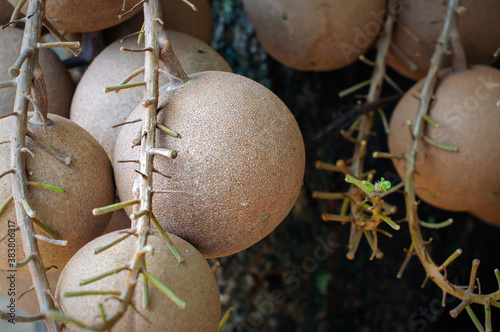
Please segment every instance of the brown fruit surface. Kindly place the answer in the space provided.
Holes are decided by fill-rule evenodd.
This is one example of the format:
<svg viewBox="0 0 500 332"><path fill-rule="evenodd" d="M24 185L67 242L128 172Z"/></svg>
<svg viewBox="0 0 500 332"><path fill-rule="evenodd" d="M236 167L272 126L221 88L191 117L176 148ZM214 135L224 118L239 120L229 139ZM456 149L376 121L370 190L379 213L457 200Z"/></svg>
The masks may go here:
<svg viewBox="0 0 500 332"><path fill-rule="evenodd" d="M276 60L291 68L300 70L323 71L338 69L346 66L357 60L358 56L366 52L376 39L383 23L386 6L386 0L314 0L306 1L284 0L244 0L245 11L256 32L258 39L266 51Z"/></svg>
<svg viewBox="0 0 500 332"><path fill-rule="evenodd" d="M113 331L171 331L182 332L205 331L217 331L221 310L220 297L215 278L208 264L200 253L187 242L174 235L169 235L184 259L181 263L177 262L163 238L153 235L148 237L148 245L154 246L154 255L146 253L147 270L187 304L182 310L163 293L150 283L149 290L150 297L148 310L142 309L142 283L137 284L132 300L141 316L131 309L114 326ZM71 259L62 273L57 286L56 296L63 311L73 318L86 324L102 323L97 306L102 302L105 312L109 315L117 310L118 302L114 300L105 301L106 296L63 297L64 292L92 290L121 290L125 286L127 271L121 272L84 286L79 286L79 281L93 276L130 261L135 247L135 237L132 237L95 256L93 250L97 247L107 244L121 235L118 231L100 237L87 244ZM68 326L67 331L78 331L74 326ZM151 323L146 322L146 317Z"/></svg>
<svg viewBox="0 0 500 332"><path fill-rule="evenodd" d="M42 49L39 54L39 61L44 73L45 83L46 83L49 103L49 112L68 118L74 87L73 82L63 63L51 49ZM12 78L7 71L15 62L19 56L23 35L23 31L16 28L7 28L1 31L0 36L0 68L4 69L0 71L0 82L12 80ZM0 89L0 116L11 113L13 108L15 96L15 88Z"/></svg>
<svg viewBox="0 0 500 332"><path fill-rule="evenodd" d="M471 211L471 215L472 214L483 221L493 226L500 227L500 198L498 198L496 202L496 203L481 207L482 208Z"/></svg>
<svg viewBox="0 0 500 332"><path fill-rule="evenodd" d="M137 48L136 40L130 37L123 45L116 41L99 54L86 71L77 88L72 102L70 118L92 134L104 148L112 161L115 142L118 135L119 129L113 129L111 126L124 122L133 110L140 102L144 96L144 88L138 88L128 89L118 92L103 93L105 87L117 85L120 81L137 68L144 66L144 55L118 51L120 47ZM220 55L208 45L190 36L179 32L169 31L168 34L175 52L187 74L208 70L232 71L230 67ZM160 74L160 85L166 84L170 81L165 74ZM138 81L143 77L142 73L139 78L135 78L132 82Z"/></svg>
<svg viewBox="0 0 500 332"><path fill-rule="evenodd" d="M392 43L408 58L417 65L418 69L414 71L398 56L394 52L390 51L387 61L390 66L401 74L415 80L423 78L429 69L429 62L442 29L447 7L447 2L439 0L402 0L397 22L394 28L393 39ZM459 4L467 10L462 16L458 17L458 29L467 59L469 64L487 64L493 60L493 54L500 45L500 0L484 0L480 1L470 0L461 0ZM443 67L451 66L451 57L446 57L443 63Z"/></svg>
<svg viewBox="0 0 500 332"><path fill-rule="evenodd" d="M181 0L176 1L168 0L159 0L162 12L162 19L165 24L165 29L182 32L194 37L210 45L212 34L212 25L213 27L211 8L210 4L208 0L190 0L190 2L196 6L197 11L194 11ZM144 16L139 13L127 21L114 27L107 29L104 33L105 40L113 41L140 30L144 20Z"/></svg>
<svg viewBox="0 0 500 332"><path fill-rule="evenodd" d="M132 17L132 14L127 15L120 19L118 15L123 14L122 8L124 0L47 0L45 10L46 16L56 28L64 31L81 33L101 30L118 24ZM132 8L138 1L126 0L126 11ZM11 5L15 6L20 0L8 0ZM23 7L22 12L26 14L28 1ZM135 13L141 10L142 5L133 11Z"/></svg>
<svg viewBox="0 0 500 332"><path fill-rule="evenodd" d="M12 275L12 273L4 272L0 272L0 289L7 298L16 298L15 306L28 314L32 315L40 312L38 300L35 292L31 291L25 294L18 300L17 298L31 287L33 283L30 274L25 274L15 273L15 279L13 287L8 277ZM47 278L49 282L49 286L54 295L56 286L62 270L56 270L58 271L51 270L51 272L47 272ZM15 294L11 293L13 289Z"/></svg>
<svg viewBox="0 0 500 332"><path fill-rule="evenodd" d="M498 203L498 196L492 193L500 187L500 112L496 104L500 99L500 71L490 67L477 65L468 70L450 74L440 81L429 115L439 123L439 129L426 124L424 134L439 143L458 147L458 152L451 152L434 147L423 141L419 141L419 153L417 154L415 183L418 188L416 192L420 198L430 204L446 210L459 211L476 211L484 206ZM406 122L415 119L419 102L415 96L419 96L423 83L423 79L410 89L402 98L395 109L390 122L389 149L391 153L404 154L410 142L409 133ZM405 160L394 160L394 164L400 176L404 178Z"/></svg>
<svg viewBox="0 0 500 332"><path fill-rule="evenodd" d="M36 218L46 225L63 239L68 241L68 245L64 247L38 242L42 259L46 266L56 265L61 270L75 252L92 239L102 234L111 215L93 216L92 209L114 203L115 195L111 166L105 152L96 140L83 129L69 120L50 113L49 117L54 123L48 127L48 136L44 137L43 128L29 124L28 129L42 140L73 160L68 167L27 138L26 146L36 157L26 156L26 169L28 173L28 181L32 181L62 187L66 192L60 193L37 187L28 186L28 202L36 214ZM17 220L13 202L1 215L0 234L7 234L8 222ZM13 130L13 116L0 120L0 141L8 141ZM4 202L12 193L11 176L5 176L0 181L0 202ZM1 144L0 149L0 161L1 169L8 169L10 164L10 144ZM16 258L19 262L25 257L20 234L16 232ZM7 240L0 243L0 257L7 257ZM7 260L0 261L0 269L8 269ZM19 273L29 273L28 267L19 269ZM35 226L36 233L43 233Z"/></svg>
<svg viewBox="0 0 500 332"><path fill-rule="evenodd" d="M204 72L192 75L190 81L170 95L162 92L160 100L167 103L158 114L158 122L178 132L182 138L175 138L158 131L156 147L176 150L179 154L175 160L160 156L155 157L154 165L162 173L172 177L168 179L157 173L153 173L153 188L157 190L174 190L184 193L153 194L153 212L166 230L179 236L196 246L205 257L218 257L230 255L245 249L267 236L286 216L294 204L299 192L304 171L305 155L301 133L293 116L281 100L265 87L245 77L225 72ZM118 194L123 201L132 199L132 189L136 174L136 164L118 162L137 158L140 148L131 148L132 141L140 129L140 123L122 127L117 140L114 165ZM144 110L139 104L128 119L136 119Z"/></svg>

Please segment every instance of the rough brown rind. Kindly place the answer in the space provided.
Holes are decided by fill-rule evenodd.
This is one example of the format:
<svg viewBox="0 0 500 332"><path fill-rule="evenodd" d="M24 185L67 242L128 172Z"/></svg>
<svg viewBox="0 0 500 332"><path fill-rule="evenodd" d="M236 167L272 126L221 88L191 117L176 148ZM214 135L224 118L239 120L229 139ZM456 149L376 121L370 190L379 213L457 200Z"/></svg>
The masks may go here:
<svg viewBox="0 0 500 332"><path fill-rule="evenodd" d="M147 270L186 303L186 308L182 309L150 283L149 288L150 299L147 311L142 308L142 283L137 284L132 300L139 312L151 322L151 324L130 308L114 327L112 331L171 331L182 332L205 331L217 331L221 310L219 291L213 274L208 264L200 253L187 242L174 235L169 235L184 259L181 263L177 262L163 238L152 234L148 239L148 245L154 246L154 255L146 253ZM105 296L62 297L63 292L93 290L121 290L125 285L127 272L123 271L85 286L79 286L79 281L93 276L128 262L133 254L135 237L130 238L97 255L93 254L94 249L110 242L122 234L114 232L100 237L87 244L71 259L62 273L57 286L56 296L63 311L76 320L89 324L99 323L100 317L97 304L102 303L107 314L114 312L118 304L116 300L104 301ZM68 326L67 331L78 331L74 326Z"/></svg>
<svg viewBox="0 0 500 332"><path fill-rule="evenodd" d="M81 33L101 30L118 24L131 18L133 14L127 15L121 19L117 16L124 13L122 9L124 0L46 0L45 15L57 29L69 32ZM127 10L133 6L139 1L126 0ZM19 0L8 0L11 5L16 6ZM23 6L22 12L26 15L27 4ZM134 13L138 12L142 9L142 5L135 9Z"/></svg>
<svg viewBox="0 0 500 332"><path fill-rule="evenodd" d="M144 96L144 88L138 88L128 89L118 92L103 93L105 87L117 85L120 81L137 68L144 66L144 59L142 55L119 51L120 47L137 48L136 38L129 38L123 45L117 41L110 45L96 57L83 76L76 90L71 107L70 118L92 134L106 150L110 159L113 160L114 146L119 129L110 128L114 125L124 122ZM184 33L169 31L168 34L174 50L187 74L208 70L232 71L230 67L220 55L208 45ZM166 84L170 81L165 74L160 74L160 85ZM143 78L142 74L131 82L136 82Z"/></svg>
<svg viewBox="0 0 500 332"><path fill-rule="evenodd" d="M45 83L46 83L49 103L49 112L68 118L74 87L73 82L66 68L62 62L52 50L48 49L42 49L39 53L39 61L44 73ZM23 35L23 31L16 28L7 28L0 33L0 45L3 45L0 49L0 66L5 70L0 70L0 82L7 81L12 79L9 74L7 69L13 65L18 57ZM15 95L15 88L0 89L0 115L12 113ZM30 106L31 111L33 106Z"/></svg>
<svg viewBox="0 0 500 332"><path fill-rule="evenodd" d="M26 156L26 169L28 173L28 180L57 186L65 189L65 194L37 187L28 187L28 202L36 213L36 218L46 225L63 239L68 241L68 245L64 247L38 242L41 256L45 266L56 265L60 270L78 249L94 238L102 234L110 218L110 214L93 217L92 208L113 204L115 195L111 166L105 152L96 140L83 129L69 120L52 114L48 114L53 123L48 128L48 136L45 138L42 127L29 124L28 129L45 142L72 159L71 164L67 167L28 138L26 146L36 157ZM12 202L0 217L0 234L7 234L8 220L16 221L14 205ZM0 141L10 140L14 120L10 117L0 120ZM11 176L5 176L0 181L0 202L4 202L12 192ZM10 144L1 144L0 149L0 163L2 171L10 168ZM20 236L16 231L16 258L19 262L25 257ZM7 257L7 240L0 243L0 257ZM0 262L0 269L8 269L6 259ZM28 268L21 268L18 272L29 273ZM35 226L37 233L44 234Z"/></svg>
<svg viewBox="0 0 500 332"><path fill-rule="evenodd" d="M190 80L165 100L166 94L162 93L159 101L168 103L158 114L158 121L179 133L182 138L174 138L158 131L156 144L158 148L174 149L179 153L175 161L159 156L155 157L154 166L172 179L167 179L158 174L153 174L153 189L182 191L189 194L153 194L153 212L166 230L179 236L196 246L205 257L218 257L230 255L245 249L265 237L286 217L298 197L305 166L305 154L301 133L293 116L280 99L260 84L238 75L222 72L205 72L192 75ZM137 158L139 148L131 149L132 141L141 128L139 123L121 128L115 151L115 175L119 195L122 200L132 199L132 186L137 175L134 171L137 165L117 161ZM139 105L131 115L130 119L139 117L143 109Z"/></svg>
<svg viewBox="0 0 500 332"><path fill-rule="evenodd" d="M392 51L388 55L387 62L390 66L401 74L415 80L423 78L429 69L430 60L443 25L447 3L440 0L403 0L394 30L392 43L419 67L417 71L412 71L406 63ZM483 0L479 2L474 0L461 0L460 5L466 7L466 12L458 18L458 29L468 63L473 64L489 64L493 59L493 54L500 45L500 5L500 0ZM447 67L451 65L451 56L445 56L442 66Z"/></svg>
<svg viewBox="0 0 500 332"><path fill-rule="evenodd" d="M196 6L197 11L194 11L181 0L176 1L168 0L161 0L159 1L162 12L162 19L165 24L165 29L182 32L194 37L208 44L211 42L213 26L211 8L210 4L208 0L190 0L190 2ZM143 15L138 14L127 21L104 31L104 38L110 42L124 37L129 34L139 31L144 21Z"/></svg>
<svg viewBox="0 0 500 332"><path fill-rule="evenodd" d="M386 0L314 0L306 1L284 0L244 0L245 11L256 32L258 38L263 47L273 58L287 66L299 70L324 71L338 69L346 66L357 60L358 56L367 51L376 39L383 23L386 6Z"/></svg>
<svg viewBox="0 0 500 332"><path fill-rule="evenodd" d="M429 115L439 123L440 127L435 128L427 124L424 134L440 143L459 147L457 152L443 151L424 142L419 143L420 151L417 158L415 183L418 188L416 192L420 198L430 204L446 210L459 211L476 211L484 206L498 203L498 195L493 194L494 190L499 188L500 182L500 131L500 113L496 104L500 99L500 87L493 82L500 82L500 71L490 67L477 65L466 71L454 73L444 77L439 83ZM409 132L405 122L409 119L414 121L418 106L418 97L423 84L423 79L410 89L403 97L395 109L390 122L389 151L396 154L404 154L409 144ZM405 160L394 160L394 164L400 176L404 176Z"/></svg>

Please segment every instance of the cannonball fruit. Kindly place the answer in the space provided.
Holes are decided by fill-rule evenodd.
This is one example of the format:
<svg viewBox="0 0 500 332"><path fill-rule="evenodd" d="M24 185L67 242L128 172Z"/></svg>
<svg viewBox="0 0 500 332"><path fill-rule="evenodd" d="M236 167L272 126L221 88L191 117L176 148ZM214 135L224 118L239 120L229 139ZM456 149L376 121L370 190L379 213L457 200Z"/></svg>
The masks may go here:
<svg viewBox="0 0 500 332"><path fill-rule="evenodd" d="M143 309L142 304L143 299L142 282L137 283L132 300L140 314L131 309L114 325L113 330L126 332L145 331L173 331L182 332L205 331L216 331L220 320L221 308L219 291L213 274L208 264L201 254L190 244L174 235L169 236L183 257L184 262L178 262L170 250L165 239L152 234L148 239L148 245L154 246L154 252L145 256L148 272L186 303L185 308L180 308L170 299L150 282L149 287L149 309ZM73 256L61 274L57 287L56 295L62 310L73 318L88 325L103 323L97 306L102 303L106 313L115 312L119 302L115 300L105 300L108 296L101 295L93 296L65 297L64 292L96 290L121 290L126 284L127 270L83 286L78 285L80 281L92 277L128 262L133 254L136 240L132 236L96 256L93 249L107 244L123 234L119 232L113 232L100 237L87 244ZM68 325L67 331L79 331L76 327Z"/></svg>
<svg viewBox="0 0 500 332"><path fill-rule="evenodd" d="M51 22L55 28L65 31L81 33L101 30L118 24L132 17L132 13L121 18L117 17L125 12L122 9L124 0L47 0L45 6L45 12L46 16ZM127 11L138 2L137 1L125 0L125 7ZM8 0L11 5L16 6L19 0ZM26 14L28 6L27 3L23 6L22 12ZM140 6L133 12L138 12L143 8Z"/></svg>
<svg viewBox="0 0 500 332"><path fill-rule="evenodd" d="M47 127L47 136L45 136L42 126L29 124L28 129L46 145L50 146L71 159L71 163L66 165L42 148L31 139L26 137L26 146L35 156L26 155L26 168L28 181L52 185L64 189L64 193L57 192L39 187L28 186L27 197L28 202L36 214L35 218L52 230L64 240L68 241L67 246L60 246L38 241L41 257L45 266L56 265L60 270L78 249L91 240L102 234L111 215L92 216L92 208L112 204L115 198L115 191L110 162L101 146L89 133L71 121L53 114L48 114L52 124ZM0 217L0 234L7 234L10 222L17 221L14 203L10 204ZM0 141L9 140L14 128L14 117L0 119ZM0 202L4 202L12 193L11 176L4 176L0 181ZM10 144L1 144L0 149L0 165L7 167L11 164L11 151ZM20 261L25 257L19 230L15 236L16 250L16 261ZM0 257L7 257L8 241L1 241L0 246ZM10 269L6 258L0 261L0 269ZM22 273L29 273L28 267L18 269ZM45 235L36 225L35 232Z"/></svg>
<svg viewBox="0 0 500 332"><path fill-rule="evenodd" d="M123 90L118 93L114 92L104 93L104 87L116 85L134 70L144 66L144 56L127 52L121 52L119 47L137 48L136 39L131 38L122 43L117 41L110 45L96 57L84 74L76 90L71 107L70 118L93 135L104 148L112 161L115 142L120 129L113 129L111 126L124 122L144 96L144 88L136 88ZM187 74L208 70L231 71L230 67L220 55L208 45L191 36L179 32L169 31L168 35L174 50ZM160 73L160 84L165 84L169 82L168 77ZM142 74L131 82L136 82L143 78Z"/></svg>
<svg viewBox="0 0 500 332"><path fill-rule="evenodd" d="M417 157L415 182L417 195L426 202L442 209L456 211L478 211L484 207L498 204L498 195L494 194L500 182L500 130L500 114L497 103L500 99L500 70L478 64L467 70L449 73L440 80L428 115L439 123L438 129L425 123L424 135L438 143L458 147L458 152L444 150L419 140L419 151ZM405 94L395 109L390 122L389 151L395 154L404 154L410 142L407 120L415 120L419 103L418 97L424 82L420 81ZM394 164L399 175L404 178L406 161L394 159Z"/></svg>
<svg viewBox="0 0 500 332"><path fill-rule="evenodd" d="M212 25L213 27L211 8L210 4L208 0L190 0L190 3L196 6L196 12L182 1L160 0L159 2L162 12L162 18L165 29L172 30L184 33L194 37L210 45L212 35ZM134 17L116 26L110 28L104 31L104 36L105 42L109 43L122 38L130 34L140 30L144 20L144 15L138 12Z"/></svg>
<svg viewBox="0 0 500 332"><path fill-rule="evenodd" d="M163 91L160 97L159 123L179 133L181 137L176 138L157 131L156 147L175 150L178 156L174 161L162 156L155 156L154 165L156 169L171 179L157 173L153 173L153 190L174 190L180 193L158 193L153 195L153 213L167 231L176 234L194 245L206 257L227 256L245 249L267 236L289 213L298 195L305 167L305 156L303 140L298 126L293 116L281 100L265 87L247 78L235 74L223 72L204 72L191 75L189 82L177 89ZM137 159L140 148L132 148L132 142L140 130L141 124L136 123L122 127L116 143L114 162L115 177L119 197L124 201L132 199L132 191L136 175L137 164L119 161ZM128 119L140 118L145 109L139 104Z"/></svg>
<svg viewBox="0 0 500 332"><path fill-rule="evenodd" d="M386 0L314 0L306 1L284 0L243 0L244 8L262 46L274 59L287 66L297 70L324 71L338 69L349 65L370 48L379 34L385 16Z"/></svg>
<svg viewBox="0 0 500 332"><path fill-rule="evenodd" d="M394 52L390 51L387 62L390 66L401 74L415 80L421 79L426 75L436 43L442 30L447 8L447 1L435 0L422 0L418 1L408 0L402 0L399 8L397 21L394 27L392 43L407 58L416 65L415 71L399 56ZM493 60L493 55L500 44L500 3L496 0L484 0L480 2L473 0L461 0L460 4L466 11L457 18L458 30L468 63L473 64L487 64ZM442 64L445 68L451 65L451 56L446 56Z"/></svg>

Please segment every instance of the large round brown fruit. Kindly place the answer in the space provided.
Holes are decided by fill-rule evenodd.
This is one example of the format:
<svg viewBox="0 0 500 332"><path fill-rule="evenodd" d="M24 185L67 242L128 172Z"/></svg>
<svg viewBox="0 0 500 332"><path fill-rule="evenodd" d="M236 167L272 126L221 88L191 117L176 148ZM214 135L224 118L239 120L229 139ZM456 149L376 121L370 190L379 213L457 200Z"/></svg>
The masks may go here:
<svg viewBox="0 0 500 332"><path fill-rule="evenodd" d="M210 45L212 34L212 25L213 27L211 8L210 4L208 0L190 0L190 2L196 6L197 11L195 11L181 0L177 1L167 0L159 0L165 29L182 32L194 37ZM102 33L106 42L109 43L122 38L130 34L140 30L144 21L144 15L138 12L134 17L123 23L108 29Z"/></svg>
<svg viewBox="0 0 500 332"><path fill-rule="evenodd" d="M245 11L256 32L258 38L263 47L273 58L287 66L299 70L324 71L338 69L346 66L357 60L358 56L366 52L376 39L383 23L386 6L386 0L314 0L306 1L284 0L244 0Z"/></svg>
<svg viewBox="0 0 500 332"><path fill-rule="evenodd" d="M175 138L158 131L156 142L158 148L175 149L179 154L174 161L161 156L155 157L154 167L172 179L168 179L157 173L153 173L153 189L180 191L181 193L153 194L153 213L167 231L178 235L197 247L205 257L218 257L230 255L245 249L267 236L289 213L299 193L305 165L305 155L302 137L294 117L280 99L265 87L245 77L225 72L205 72L192 75L190 81L169 95L162 93L160 99L168 104L158 112L158 122L180 133L181 138ZM133 163L120 163L120 161L137 159L140 148L131 148L132 141L140 129L141 123L123 126L118 137L115 152L114 164L118 193L122 201L132 199L132 189L136 174L137 165ZM145 110L139 105L132 113L129 119L139 118Z"/></svg>
<svg viewBox="0 0 500 332"><path fill-rule="evenodd" d="M387 61L390 66L401 74L415 80L423 78L429 69L429 64L437 41L441 32L447 9L447 2L439 0L402 0L397 22L394 28L392 43L410 60L418 67L414 72L410 66L392 51L388 54ZM487 64L493 60L493 54L500 45L500 2L496 0L483 0L479 2L474 0L461 0L460 5L466 8L466 12L457 19L459 32L468 63L473 64ZM451 55L443 61L443 67L451 66Z"/></svg>
<svg viewBox="0 0 500 332"><path fill-rule="evenodd" d="M74 86L73 82L64 65L53 51L49 49L42 49L39 53L39 62L43 70L45 81L47 88L49 107L49 112L66 117L68 117ZM0 36L0 66L3 70L0 70L0 82L12 80L7 69L13 65L19 56L23 35L23 31L16 28L7 28L1 31ZM16 88L5 88L0 90L0 116L11 113L14 103Z"/></svg>
<svg viewBox="0 0 500 332"><path fill-rule="evenodd" d="M16 307L28 314L32 315L40 313L39 303L35 291L30 291L26 293L19 299L18 298L21 294L29 289L33 285L31 274L25 274L4 272L0 272L0 284L1 292L9 299L14 298L16 299L15 303ZM46 273L50 288L53 293L54 294L58 280L62 270L52 271ZM12 278L13 274L15 278Z"/></svg>
<svg viewBox="0 0 500 332"><path fill-rule="evenodd" d="M96 140L83 129L69 120L52 114L48 115L54 124L48 126L48 136L44 136L43 127L29 124L28 129L41 140L72 159L68 167L27 137L26 146L35 156L26 155L26 168L29 181L57 186L64 189L64 193L56 192L38 187L28 186L28 202L36 214L36 218L69 243L65 247L38 241L41 256L45 266L55 265L61 270L73 254L89 241L101 235L108 223L110 215L93 216L91 209L114 203L115 194L111 166L105 152ZM9 227L8 221L17 221L14 203L10 204L0 217L0 234L6 234ZM14 126L14 117L0 119L0 141L9 140ZM4 202L12 193L11 176L5 176L0 181L0 202ZM1 144L0 149L0 164L5 171L11 163L10 152L10 144ZM20 234L16 231L16 260L20 261L25 257ZM7 257L7 240L0 243L0 257ZM6 259L0 261L0 269L9 269ZM26 267L18 270L22 273L30 273ZM35 226L36 233L45 234Z"/></svg>
<svg viewBox="0 0 500 332"><path fill-rule="evenodd" d="M184 259L180 264L172 254L164 238L151 234L148 238L148 245L154 246L154 255L146 253L147 271L187 304L183 310L157 288L150 283L149 290L149 309L142 309L143 298L142 284L138 282L131 300L140 314L129 308L125 315L114 326L113 331L172 331L181 332L204 331L217 331L221 309L220 296L214 275L205 259L195 248L185 241L174 235L169 235ZM57 286L56 296L63 311L73 318L88 325L103 323L97 307L102 303L105 311L109 315L115 311L119 304L116 300L105 300L107 296L63 297L64 292L94 290L121 290L126 286L127 270L84 286L79 285L80 281L97 275L110 269L124 264L130 261L135 247L135 240L133 236L97 255L92 251L97 247L107 244L122 235L118 231L100 237L89 243L72 258L63 271ZM76 331L79 329L69 325L68 331Z"/></svg>
<svg viewBox="0 0 500 332"><path fill-rule="evenodd" d="M124 122L144 96L144 88L127 89L119 92L104 93L104 87L116 85L132 71L144 65L144 56L120 51L120 47L137 48L136 40L130 38L123 44L117 41L110 45L96 57L83 76L76 90L71 107L70 118L92 134L104 148L112 161L115 142L118 135L119 129L113 129L111 126ZM208 70L232 71L230 67L220 55L209 46L193 37L179 32L169 31L168 34L174 50L187 74ZM160 84L165 84L169 82L168 77L160 73ZM138 77L131 82L139 81Z"/></svg>
<svg viewBox="0 0 500 332"><path fill-rule="evenodd" d="M430 204L446 210L459 211L472 211L499 201L494 192L500 184L500 131L500 112L496 104L500 97L500 88L496 82L500 82L500 71L490 67L477 65L468 70L449 74L440 80L429 115L439 123L439 129L425 123L424 135L439 143L458 147L458 152L447 151L431 145L423 141L419 141L419 151L417 155L415 184L420 198ZM395 109L390 122L389 147L390 152L396 154L404 154L410 143L409 132L406 122L415 119L419 104L418 98L423 84L423 79L410 89L403 97ZM395 160L394 164L400 176L404 177L406 162L402 160Z"/></svg>
<svg viewBox="0 0 500 332"><path fill-rule="evenodd" d="M54 27L63 31L81 33L101 30L118 24L132 17L133 13L125 16L120 19L118 15L123 14L122 8L124 0L47 0L45 10L46 17L50 20ZM125 0L126 5L126 12L139 1L131 0ZM8 0L10 4L16 6L19 0ZM22 12L26 14L28 6L28 1L23 7ZM142 6L140 6L133 11L135 13L141 10Z"/></svg>

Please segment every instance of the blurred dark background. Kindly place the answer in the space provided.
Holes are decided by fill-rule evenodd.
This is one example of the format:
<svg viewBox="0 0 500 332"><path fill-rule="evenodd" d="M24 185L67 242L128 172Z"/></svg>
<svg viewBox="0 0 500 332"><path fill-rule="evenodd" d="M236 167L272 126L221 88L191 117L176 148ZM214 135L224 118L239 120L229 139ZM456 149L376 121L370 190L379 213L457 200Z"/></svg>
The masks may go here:
<svg viewBox="0 0 500 332"><path fill-rule="evenodd" d="M455 320L448 313L459 304L458 300L448 297L446 308L441 307L442 291L430 281L421 289L426 274L417 259L413 257L401 280L396 276L411 241L406 223L390 238L379 236L379 245L384 254L383 259L370 261L371 251L366 241L362 240L355 259L351 261L346 258L350 227L336 222L325 222L320 218L323 211L338 212L340 207L334 203L310 198L313 190L337 192L348 189L343 176L314 168L315 160L333 163L340 158L351 158L352 145L341 138L338 127L316 140L310 140L324 131L326 126L336 120L344 119L347 126L354 120L346 117L346 112L359 101L353 95L340 99L338 92L370 78L373 69L359 61L344 69L328 72L301 72L290 69L273 60L261 47L247 18L241 0L212 0L214 20L214 34L211 45L228 61L235 73L252 78L270 89L283 100L293 113L302 131L306 145L306 170L303 187L296 205L290 214L272 234L247 250L230 257L219 259L221 264L216 273L222 296L223 312L233 306L234 312L223 331L392 331L399 332L422 331L477 331L465 311ZM500 239L500 230L481 222L469 214L442 211L421 202L419 213L422 220L439 221L452 217L455 221L451 227L435 231L424 230L424 236L434 239L428 247L434 260L439 264L460 247L464 252L448 269L449 280L459 285L468 284L472 260L477 257L481 262L478 275L483 293L495 292L498 286L493 270L500 266L497 251ZM377 169L376 179L385 176L394 184L400 181L390 161L368 158L364 170ZM369 151L387 151L386 139L381 121L377 118L374 129L377 135L369 141ZM401 193L387 197L388 202L397 205L399 210L394 220L404 219L404 201ZM413 82L388 69L389 75L405 90L412 86ZM397 93L390 87L384 85L383 98ZM473 306L477 316L484 322L483 307ZM389 118L395 103L385 105L384 110ZM495 307L492 311L494 327L500 315ZM366 56L373 60L377 53L372 49ZM367 93L367 88L357 93Z"/></svg>

